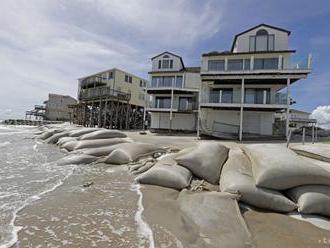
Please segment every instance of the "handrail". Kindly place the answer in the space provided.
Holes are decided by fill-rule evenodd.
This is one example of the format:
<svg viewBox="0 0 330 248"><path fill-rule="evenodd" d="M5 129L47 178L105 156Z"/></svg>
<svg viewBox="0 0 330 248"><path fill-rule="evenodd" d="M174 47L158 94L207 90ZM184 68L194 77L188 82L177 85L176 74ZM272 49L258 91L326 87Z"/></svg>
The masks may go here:
<svg viewBox="0 0 330 248"><path fill-rule="evenodd" d="M81 89L80 95L79 96L79 100L86 100L94 98L103 97L107 97L112 96L117 98L121 100L129 101L131 97L131 94L120 91L114 89L110 89L112 88L108 86L102 86L104 87L100 87L85 89Z"/></svg>

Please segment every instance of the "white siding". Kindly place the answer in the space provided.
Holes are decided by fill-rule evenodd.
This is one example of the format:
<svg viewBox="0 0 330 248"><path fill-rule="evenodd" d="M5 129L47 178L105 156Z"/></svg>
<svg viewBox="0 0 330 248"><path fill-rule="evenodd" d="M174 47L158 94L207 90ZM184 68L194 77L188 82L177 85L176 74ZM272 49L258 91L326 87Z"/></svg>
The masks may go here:
<svg viewBox="0 0 330 248"><path fill-rule="evenodd" d="M267 27L262 26L260 27L250 31L237 37L235 49L234 53L235 52L249 52L249 37L252 36L256 35L256 32L261 29L265 29L270 35L274 34L275 36L275 45L274 49L277 51L282 50L288 50L288 33Z"/></svg>
<svg viewBox="0 0 330 248"><path fill-rule="evenodd" d="M189 114L173 113L172 126L172 130L181 130L196 131L196 115L194 114ZM170 127L170 114L168 113L160 113L152 112L151 115L151 129L169 129Z"/></svg>
<svg viewBox="0 0 330 248"><path fill-rule="evenodd" d="M200 73L196 73L186 72L184 75L185 79L184 77L185 84L185 88L192 88L199 89L201 84L201 80Z"/></svg>
<svg viewBox="0 0 330 248"><path fill-rule="evenodd" d="M183 67L183 66L179 57L177 56L172 56L174 55L167 53L165 53L161 55L152 59L152 71L180 71ZM173 60L173 68L171 69L159 69L158 66L158 61L161 60L162 60L163 56L165 56L166 55L170 57L168 58Z"/></svg>

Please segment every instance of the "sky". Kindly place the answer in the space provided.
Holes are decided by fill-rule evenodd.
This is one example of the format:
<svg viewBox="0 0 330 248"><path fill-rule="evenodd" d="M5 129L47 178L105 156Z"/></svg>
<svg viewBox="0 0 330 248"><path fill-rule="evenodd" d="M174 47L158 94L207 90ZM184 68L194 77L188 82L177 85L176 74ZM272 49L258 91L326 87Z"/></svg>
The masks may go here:
<svg viewBox="0 0 330 248"><path fill-rule="evenodd" d="M150 58L164 51L170 51L182 56L186 65L199 67L202 53L216 50L221 51L230 49L234 35L256 25L263 23L281 27L292 31L289 42L290 48L297 50L295 60L299 61L307 57L310 52L313 56L313 70L307 79L296 82L292 88L292 96L297 103L292 108L313 112L313 116L321 120L323 125L330 125L330 30L329 26L330 14L330 0L324 0L267 0L202 0L75 0L13 0L0 2L0 119L23 117L26 110L32 109L35 104L39 104L46 100L49 93L54 93L77 96L77 78L96 72L116 67L146 78L151 67Z"/></svg>

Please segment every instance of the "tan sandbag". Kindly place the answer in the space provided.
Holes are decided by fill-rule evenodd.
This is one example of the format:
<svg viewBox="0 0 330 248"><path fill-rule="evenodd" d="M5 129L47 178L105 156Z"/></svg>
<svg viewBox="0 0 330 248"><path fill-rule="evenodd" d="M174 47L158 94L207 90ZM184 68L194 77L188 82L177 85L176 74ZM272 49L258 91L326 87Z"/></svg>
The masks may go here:
<svg viewBox="0 0 330 248"><path fill-rule="evenodd" d="M70 132L69 136L72 137L80 137L85 134L90 133L101 129L97 128L82 128L80 129L74 130Z"/></svg>
<svg viewBox="0 0 330 248"><path fill-rule="evenodd" d="M326 216L330 216L330 186L318 185L304 185L306 186L301 186L291 189L287 191L288 195L298 204L298 212L305 214L317 214Z"/></svg>
<svg viewBox="0 0 330 248"><path fill-rule="evenodd" d="M108 146L115 145L121 143L128 143L132 142L132 140L128 138L113 138L111 139L105 139L87 140L78 140L77 144L74 148L74 150L77 150L87 148L94 148Z"/></svg>
<svg viewBox="0 0 330 248"><path fill-rule="evenodd" d="M98 147L94 148L87 148L76 150L77 153L81 153L83 154L95 156L100 157L109 155L109 154L117 148L118 148L118 145L122 144L120 143L118 144L107 146Z"/></svg>
<svg viewBox="0 0 330 248"><path fill-rule="evenodd" d="M65 143L72 141L76 141L78 139L75 137L62 137L61 139L60 137L57 143L58 146L61 146Z"/></svg>
<svg viewBox="0 0 330 248"><path fill-rule="evenodd" d="M218 184L222 167L228 157L229 149L223 145L215 142L203 142L189 152L184 151L186 150L181 151L184 153L179 152L178 156L175 158L179 165L183 166L190 170L194 175L209 182L213 184Z"/></svg>
<svg viewBox="0 0 330 248"><path fill-rule="evenodd" d="M266 209L278 212L290 212L296 209L296 204L290 200L278 191L268 189L256 186L254 180L252 173L252 170L250 162L246 156L240 149L235 150L231 149L229 153L228 159L224 165L222 169L220 180L220 190L224 192L240 194L240 201L244 202L248 204L259 208Z"/></svg>
<svg viewBox="0 0 330 248"><path fill-rule="evenodd" d="M37 138L44 140L45 140L57 133L61 132L63 130L55 129L50 129L48 130L43 132L41 135L37 136Z"/></svg>
<svg viewBox="0 0 330 248"><path fill-rule="evenodd" d="M119 138L125 138L128 136L122 132L118 130L105 129L101 129L93 132L82 135L79 139L80 140L87 140L102 139Z"/></svg>
<svg viewBox="0 0 330 248"><path fill-rule="evenodd" d="M314 144L296 145L292 146L291 149L300 155L323 161L330 163L330 146L329 144L325 144L317 143L318 144Z"/></svg>
<svg viewBox="0 0 330 248"><path fill-rule="evenodd" d="M75 148L79 143L79 141L75 140L71 141L69 141L64 143L61 147L62 148L63 148L70 152L71 151L75 150Z"/></svg>
<svg viewBox="0 0 330 248"><path fill-rule="evenodd" d="M57 143L60 138L64 137L68 137L69 133L69 131L62 131L64 132L60 132L53 135L47 139L46 138L46 143L50 144L54 144Z"/></svg>
<svg viewBox="0 0 330 248"><path fill-rule="evenodd" d="M141 174L134 179L141 184L148 184L160 186L164 187L177 189L180 190L189 186L192 177L192 173L187 169L181 166L177 165L176 161L172 158L166 157L168 158L162 159L159 161L145 172Z"/></svg>
<svg viewBox="0 0 330 248"><path fill-rule="evenodd" d="M244 152L247 154L252 164L253 175L257 186L278 190L284 190L302 185L313 184L317 184L330 185L330 172L315 164L310 163L301 158L294 152L283 145L275 144L253 144L251 145L247 145L243 147Z"/></svg>
<svg viewBox="0 0 330 248"><path fill-rule="evenodd" d="M178 200L180 209L183 213L184 222L187 223L186 226L193 226L200 235L200 237L205 243L202 247L212 247L216 248L221 247L231 248L244 247L252 247L251 236L243 218L241 215L237 201L234 195L220 192L207 192L193 193L187 190L183 190L179 195Z"/></svg>
<svg viewBox="0 0 330 248"><path fill-rule="evenodd" d="M58 166L59 165L78 164L89 164L97 160L97 157L83 154L75 154L73 155L69 155L57 161Z"/></svg>
<svg viewBox="0 0 330 248"><path fill-rule="evenodd" d="M110 164L126 164L130 162L136 161L141 158L144 157L152 155L159 152L163 153L166 150L161 147L153 144L152 144L136 142L132 143L129 143L121 144L118 148L113 151L106 157L104 162Z"/></svg>

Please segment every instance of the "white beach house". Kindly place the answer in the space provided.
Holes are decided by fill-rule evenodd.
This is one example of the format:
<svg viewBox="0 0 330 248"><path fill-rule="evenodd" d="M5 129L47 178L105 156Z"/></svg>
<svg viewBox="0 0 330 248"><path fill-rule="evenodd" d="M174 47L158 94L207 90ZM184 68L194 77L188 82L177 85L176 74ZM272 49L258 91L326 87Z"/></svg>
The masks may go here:
<svg viewBox="0 0 330 248"><path fill-rule="evenodd" d="M292 102L290 95L290 85L301 79L306 78L311 71L311 56L307 56L303 59L297 56L297 61L293 61L294 50L289 49L289 39L290 31L277 27L261 24L236 35L235 34L231 50L222 52L211 52L202 55L201 78L202 82L200 102L199 130L200 134L223 137L237 138L241 140L245 137L262 137L287 136L289 128L289 117L282 128L276 126L274 113L282 110L289 114L290 106Z"/></svg>
<svg viewBox="0 0 330 248"><path fill-rule="evenodd" d="M200 67L186 67L181 56L168 52L164 52L151 59L152 63L152 70L149 72L151 84L147 88L147 92L150 96L150 102L147 111L150 113L151 121L150 129L156 131L166 131L170 130L183 131L196 131L198 115L198 96L201 83L200 76Z"/></svg>

